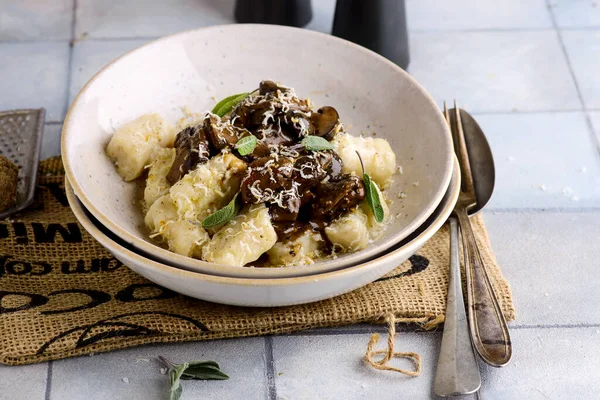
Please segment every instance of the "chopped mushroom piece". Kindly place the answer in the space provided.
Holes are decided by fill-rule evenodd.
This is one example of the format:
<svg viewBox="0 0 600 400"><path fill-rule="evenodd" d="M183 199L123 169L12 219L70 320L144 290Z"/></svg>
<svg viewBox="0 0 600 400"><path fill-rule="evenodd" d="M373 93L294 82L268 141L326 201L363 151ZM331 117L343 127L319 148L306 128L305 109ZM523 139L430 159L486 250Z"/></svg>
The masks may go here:
<svg viewBox="0 0 600 400"><path fill-rule="evenodd" d="M220 151L226 148L235 146L238 140L238 132L236 132L236 128L230 124L221 124L220 118L214 114L208 114L204 120L204 130L206 133L208 140L217 151Z"/></svg>
<svg viewBox="0 0 600 400"><path fill-rule="evenodd" d="M175 141L176 155L175 159L167 176L167 181L172 185L179 181L183 176L193 169L199 164L207 162L210 158L211 154L210 147L205 130L201 124L195 126L186 128L182 131L178 133Z"/></svg>
<svg viewBox="0 0 600 400"><path fill-rule="evenodd" d="M339 120L339 115L335 108L329 106L325 106L314 112L311 115L311 121L314 126L314 134L323 138L329 141L336 135L341 127Z"/></svg>
<svg viewBox="0 0 600 400"><path fill-rule="evenodd" d="M365 197L365 190L363 182L356 176L347 175L343 177L339 181L335 182L324 183L317 187L316 192L316 199L312 205L312 212L311 217L315 219L334 219L349 209L358 205Z"/></svg>

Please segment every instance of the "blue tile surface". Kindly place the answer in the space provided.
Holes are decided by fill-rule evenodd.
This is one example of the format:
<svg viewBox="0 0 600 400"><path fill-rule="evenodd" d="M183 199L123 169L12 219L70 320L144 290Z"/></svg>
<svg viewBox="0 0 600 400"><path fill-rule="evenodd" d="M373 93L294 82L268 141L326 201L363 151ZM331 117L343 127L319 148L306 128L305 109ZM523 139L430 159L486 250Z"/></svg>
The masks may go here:
<svg viewBox="0 0 600 400"><path fill-rule="evenodd" d="M406 4L409 29L415 31L473 30L478 29L508 29L531 28L551 28L552 24L545 0L506 0L502 1L484 0L456 0L450 1L428 0L407 0Z"/></svg>
<svg viewBox="0 0 600 400"><path fill-rule="evenodd" d="M69 40L71 37L71 29L73 17L73 8L74 0L55 0L51 1L29 0L0 0L0 41L13 40Z"/></svg>
<svg viewBox="0 0 600 400"><path fill-rule="evenodd" d="M591 122L597 138L598 143L600 143L600 112L590 112L589 115Z"/></svg>
<svg viewBox="0 0 600 400"><path fill-rule="evenodd" d="M61 138L62 124L46 124L44 128L44 133L42 139L42 147L40 155L40 159L45 159L50 157L57 156L61 154L60 143Z"/></svg>
<svg viewBox="0 0 600 400"><path fill-rule="evenodd" d="M5 366L0 364L0 400L40 400L44 399L46 388L48 364L45 363L41 364L20 366Z"/></svg>
<svg viewBox="0 0 600 400"><path fill-rule="evenodd" d="M264 399L266 395L266 388L264 368L264 338L251 338L232 341L228 340L151 346L146 346L110 353L65 360L55 362L53 366L51 400L90 400L120 399L135 400L161 400L169 397L169 376L161 374L161 365L156 362L155 358L160 355L175 363L197 360L213 360L218 362L222 370L230 376L230 380L218 381L184 381L182 399Z"/></svg>
<svg viewBox="0 0 600 400"><path fill-rule="evenodd" d="M600 2L593 0L551 0L549 1L552 11L555 16L557 24L560 28L600 27Z"/></svg>
<svg viewBox="0 0 600 400"><path fill-rule="evenodd" d="M405 376L394 372L374 370L362 361L371 335L365 334L324 336L274 337L273 350L275 362L275 373L278 398L291 399L396 399L400 398L413 399L432 398L431 391L441 338L441 333L399 333L395 339L396 351L410 351L419 353L422 357L424 370L421 376L417 378ZM396 359L391 363L397 367L414 370L414 365L406 359ZM383 335L378 348L384 348L387 336Z"/></svg>
<svg viewBox="0 0 600 400"><path fill-rule="evenodd" d="M73 59L71 69L72 74L71 83L69 90L69 104L71 104L75 97L87 82L91 78L106 65L116 58L129 51L147 42L149 40L133 40L105 41L83 40L76 43L73 50Z"/></svg>
<svg viewBox="0 0 600 400"><path fill-rule="evenodd" d="M78 0L76 32L77 37L85 33L94 38L157 37L200 27L233 22L233 0L209 0L205 1L191 0L174 0L170 1L148 0L141 3L137 0L105 0L100 2L95 0Z"/></svg>
<svg viewBox="0 0 600 400"><path fill-rule="evenodd" d="M497 172L495 193L489 205L490 208L567 208L598 207L600 203L600 158L598 154L584 114L580 112L566 112L564 113L523 113L476 115L477 120L488 138L494 157Z"/></svg>
<svg viewBox="0 0 600 400"><path fill-rule="evenodd" d="M67 43L59 43L49 42L47 43L0 43L0 53L2 57L0 72L0 109L33 108L45 107L47 111L46 121L60 121L64 118L66 102L66 91L69 57L69 47Z"/></svg>
<svg viewBox="0 0 600 400"><path fill-rule="evenodd" d="M319 0L312 2L313 18L305 28L325 33L331 33L333 25L334 14L336 2L336 0Z"/></svg>
<svg viewBox="0 0 600 400"><path fill-rule="evenodd" d="M600 0L457 0L451 1L407 0L408 25L411 32L411 72L439 103L456 98L461 106L475 113L493 148L497 171L496 193L484 214L496 256L512 289L518 317L513 325L514 361L505 369L482 367L483 385L481 399L595 398L600 389L599 360L600 319L597 269L600 256L600 84ZM167 378L152 359L160 354L177 361L205 358L219 361L232 380L222 382L186 382L183 398L222 398L265 399L277 392L277 399L434 398L431 392L441 333L400 332L396 338L398 350L419 352L423 357L423 374L415 379L368 368L361 362L370 335L352 326L304 336L243 339L142 347L105 354L53 362L51 390L47 390L48 363L18 367L0 366L0 399L162 399L168 391ZM84 84L102 67L121 54L159 36L215 24L232 23L235 0L53 0L0 0L0 109L44 106L48 113L43 144L42 158L60 154L60 136L65 109ZM336 0L314 0L314 16L307 29L330 33ZM268 387L268 359L265 343L273 343L275 387ZM69 45L76 1L75 41L71 63ZM411 367L405 360L394 360L395 366ZM561 30L562 45L552 19Z"/></svg>
<svg viewBox="0 0 600 400"><path fill-rule="evenodd" d="M600 109L600 76L598 67L600 64L600 29L598 30L562 31L562 34L566 49L570 60L586 107L590 109Z"/></svg>
<svg viewBox="0 0 600 400"><path fill-rule="evenodd" d="M596 305L599 299L598 288L598 261L600 257L600 212L579 213L575 212L564 213L538 212L503 213L485 212L484 217L496 257L511 287L516 313L515 325L543 327L561 325L594 325L600 330L600 309Z"/></svg>
<svg viewBox="0 0 600 400"><path fill-rule="evenodd" d="M409 71L430 93L439 103L457 98L464 108L477 112L579 110L581 106L565 57L555 31L442 33L415 33L411 35L411 61Z"/></svg>
<svg viewBox="0 0 600 400"><path fill-rule="evenodd" d="M560 399L598 399L598 383L600 379L600 359L594 355L600 353L600 331L596 328L564 329L557 328L542 330L535 329L513 330L512 335L514 350L514 358L509 366L501 369L483 366L483 375L489 379L484 379L480 398L490 400L522 399L535 400Z"/></svg>

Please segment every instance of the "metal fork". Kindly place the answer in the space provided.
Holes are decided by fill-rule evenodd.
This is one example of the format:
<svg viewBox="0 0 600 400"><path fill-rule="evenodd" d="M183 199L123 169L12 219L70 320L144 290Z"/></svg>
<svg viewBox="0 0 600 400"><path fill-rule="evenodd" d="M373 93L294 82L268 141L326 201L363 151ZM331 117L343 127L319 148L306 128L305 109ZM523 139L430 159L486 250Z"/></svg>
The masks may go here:
<svg viewBox="0 0 600 400"><path fill-rule="evenodd" d="M512 354L512 347L507 324L479 250L471 225L468 212L477 205L477 199L475 191L468 150L465 139L460 110L454 102L454 125L451 129L453 133L456 154L458 158L461 171L461 189L454 213L458 219L462 235L465 260L465 271L467 287L467 313L472 342L477 352L486 363L496 367L505 366L509 361ZM445 107L445 116L450 120L448 112Z"/></svg>
<svg viewBox="0 0 600 400"><path fill-rule="evenodd" d="M459 235L458 222L456 216L451 216L449 220L450 236L450 268L446 312L442 341L433 388L436 395L446 397L471 394L477 391L482 383L478 364L473 349L470 337L466 314L462 288L459 251ZM453 129L447 108L444 102L444 114L449 127Z"/></svg>

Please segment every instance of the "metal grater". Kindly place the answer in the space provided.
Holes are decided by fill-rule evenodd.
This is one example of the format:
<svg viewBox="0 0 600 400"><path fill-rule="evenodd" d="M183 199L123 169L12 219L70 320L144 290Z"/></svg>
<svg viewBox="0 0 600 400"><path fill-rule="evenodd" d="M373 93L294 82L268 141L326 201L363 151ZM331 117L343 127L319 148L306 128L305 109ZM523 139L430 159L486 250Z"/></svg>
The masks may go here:
<svg viewBox="0 0 600 400"><path fill-rule="evenodd" d="M27 207L33 202L37 178L37 172L45 118L45 108L35 109L12 110L0 112L0 153L19 167L16 205L13 208L0 213L0 219L4 219L10 215Z"/></svg>

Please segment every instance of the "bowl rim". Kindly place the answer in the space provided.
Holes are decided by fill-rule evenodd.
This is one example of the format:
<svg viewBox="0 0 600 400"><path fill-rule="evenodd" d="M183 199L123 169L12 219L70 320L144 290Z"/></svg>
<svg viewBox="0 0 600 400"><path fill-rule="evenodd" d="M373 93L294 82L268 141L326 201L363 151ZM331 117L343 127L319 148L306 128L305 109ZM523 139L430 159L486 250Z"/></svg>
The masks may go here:
<svg viewBox="0 0 600 400"><path fill-rule="evenodd" d="M65 190L68 202L73 213L78 221L91 236L116 257L116 253L123 252L130 258L134 259L138 265L148 268L159 269L162 273L179 275L184 278L200 279L211 283L232 285L255 286L268 286L293 285L333 279L343 276L352 276L365 268L369 268L379 263L392 260L421 247L444 225L452 213L460 192L461 175L457 167L453 174L453 185L447 188L448 200L442 207L437 217L418 235L403 246L379 257L354 266L339 270L326 272L315 275L266 279L252 278L228 277L208 274L191 271L165 264L157 260L147 258L128 248L124 247L101 231L91 219L85 214L85 207L75 194L69 180L65 176ZM455 158L454 164L458 167L458 162Z"/></svg>
<svg viewBox="0 0 600 400"><path fill-rule="evenodd" d="M204 31L241 29L249 27L263 29L295 31L299 34L317 36L341 45L350 47L391 67L419 90L434 110L439 108L429 93L414 78L401 68L386 58L370 50L349 41L330 35L300 28L262 24L226 24L193 29L180 32L153 40L139 46L117 57L102 68L84 85L71 104L63 123L61 138L61 155L65 173L76 195L90 213L120 238L141 251L166 263L171 263L194 272L233 277L242 275L246 278L258 277L265 279L310 275L347 268L383 253L408 236L422 225L437 208L446 192L453 174L453 150L450 130L440 112L431 117L437 119L444 133L446 149L446 161L442 183L438 188L428 206L423 208L417 216L398 233L392 234L390 238L377 246L369 246L365 249L349 254L342 258L319 261L314 264L281 268L253 268L229 265L220 265L174 253L148 240L139 238L105 216L86 195L82 187L75 178L73 167L69 161L69 152L67 143L72 135L69 128L73 117L72 113L87 90L100 76L120 60L144 48L166 41Z"/></svg>

